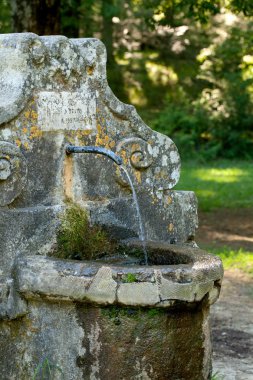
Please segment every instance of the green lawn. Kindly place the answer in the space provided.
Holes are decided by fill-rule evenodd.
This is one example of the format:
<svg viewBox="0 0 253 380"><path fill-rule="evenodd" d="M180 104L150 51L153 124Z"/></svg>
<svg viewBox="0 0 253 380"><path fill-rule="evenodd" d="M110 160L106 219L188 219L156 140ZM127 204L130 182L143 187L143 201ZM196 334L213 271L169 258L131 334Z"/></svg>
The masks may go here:
<svg viewBox="0 0 253 380"><path fill-rule="evenodd" d="M210 163L183 162L182 165L181 177L176 189L181 190L194 190L197 196L199 204L199 209L203 211L210 211L219 208L230 208L253 207L253 162L248 161L236 161L221 160ZM237 268L249 274L253 277L253 252L246 251L242 248L238 250L234 250L230 247L223 247L219 248L209 246L207 250L218 256L222 259L223 263L225 269L230 269Z"/></svg>
<svg viewBox="0 0 253 380"><path fill-rule="evenodd" d="M223 263L224 269L239 269L253 277L253 252L249 252L244 250L245 249L233 250L229 247L226 247L222 248L211 248L210 251L221 258Z"/></svg>
<svg viewBox="0 0 253 380"><path fill-rule="evenodd" d="M208 163L184 162L182 164L181 177L179 182L176 187L177 190L192 190L196 193L199 203L199 209L203 211L209 211L218 208L230 208L253 207L253 162L249 161L240 161L217 160L217 161Z"/></svg>

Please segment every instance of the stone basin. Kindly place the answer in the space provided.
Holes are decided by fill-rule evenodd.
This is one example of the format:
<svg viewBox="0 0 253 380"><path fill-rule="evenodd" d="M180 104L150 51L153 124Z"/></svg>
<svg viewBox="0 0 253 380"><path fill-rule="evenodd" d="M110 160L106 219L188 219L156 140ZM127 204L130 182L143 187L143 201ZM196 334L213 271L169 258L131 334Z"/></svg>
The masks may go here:
<svg viewBox="0 0 253 380"><path fill-rule="evenodd" d="M174 245L163 242L147 242L147 249L150 265L140 265L141 259L132 258L129 253L141 250L141 243L137 241L130 241L121 246L126 248L128 255L124 255L92 261L80 261L56 259L51 257L29 256L18 260L17 265L19 291L26 299L33 298L46 297L52 299L68 300L106 305L118 304L127 306L150 307L168 307L180 302L200 302L206 295L212 304L219 296L220 283L223 273L222 264L220 259L196 247L189 245Z"/></svg>
<svg viewBox="0 0 253 380"><path fill-rule="evenodd" d="M128 255L91 261L64 260L43 256L26 256L17 260L14 271L16 280L16 287L19 294L28 303L29 313L24 321L35 327L29 340L32 352L36 352L38 343L45 335L47 350L55 352L56 347L60 344L61 354L58 359L65 358L68 363L69 351L76 362L72 361L71 373L64 363L62 368L66 371L70 379L94 379L109 380L113 379L182 380L206 380L211 378L211 347L209 321L209 306L218 299L223 272L221 260L190 244L176 245L163 242L148 242L147 247L150 265L141 265L129 253L139 251L141 243L137 241L123 243ZM50 336L53 327L55 336Z"/></svg>

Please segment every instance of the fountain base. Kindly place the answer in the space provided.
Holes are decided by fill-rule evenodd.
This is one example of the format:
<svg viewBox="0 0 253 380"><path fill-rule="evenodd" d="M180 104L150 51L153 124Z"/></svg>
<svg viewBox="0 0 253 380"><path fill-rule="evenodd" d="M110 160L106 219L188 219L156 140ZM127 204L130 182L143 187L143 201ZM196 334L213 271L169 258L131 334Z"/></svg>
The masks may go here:
<svg viewBox="0 0 253 380"><path fill-rule="evenodd" d="M211 369L211 349L209 325L209 306L218 298L222 273L222 266L220 260L197 248L160 243L148 242L148 252L157 261L152 265L125 265L115 262L62 260L39 256L31 256L18 259L14 270L16 286L21 299L27 303L26 315L12 321L12 329L8 328L8 322L3 322L2 327L4 368L19 368L19 380L32 378L33 373L45 358L50 358L51 370L55 372L54 379L61 379L61 372L68 379L143 379L174 380L178 379L205 380L210 379ZM136 249L140 243L132 242L126 249Z"/></svg>

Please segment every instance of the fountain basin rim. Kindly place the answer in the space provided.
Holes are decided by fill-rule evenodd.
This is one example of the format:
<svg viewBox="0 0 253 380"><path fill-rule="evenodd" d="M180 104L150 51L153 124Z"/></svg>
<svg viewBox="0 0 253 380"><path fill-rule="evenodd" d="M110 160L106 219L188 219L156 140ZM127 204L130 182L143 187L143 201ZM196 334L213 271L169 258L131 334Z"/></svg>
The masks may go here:
<svg viewBox="0 0 253 380"><path fill-rule="evenodd" d="M99 305L117 305L135 307L170 307L179 302L190 303L201 302L205 297L211 305L218 298L223 272L222 264L219 258L206 254L206 260L203 259L203 251L201 257L192 264L171 266L167 265L159 266L118 266L88 261L61 260L43 256L29 256L17 259L14 269L18 292L26 299L43 299L91 303Z"/></svg>

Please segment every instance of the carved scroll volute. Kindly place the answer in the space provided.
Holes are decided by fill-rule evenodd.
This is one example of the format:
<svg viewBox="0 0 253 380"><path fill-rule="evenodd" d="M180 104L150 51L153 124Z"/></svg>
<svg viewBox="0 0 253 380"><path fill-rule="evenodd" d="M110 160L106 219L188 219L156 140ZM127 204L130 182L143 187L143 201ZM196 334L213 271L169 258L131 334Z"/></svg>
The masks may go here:
<svg viewBox="0 0 253 380"><path fill-rule="evenodd" d="M146 190L150 189L150 191L162 191L173 188L179 180L180 172L180 158L176 147L171 139L156 132L150 138L149 142L146 141L138 137L127 138L119 142L116 149L116 153L123 159L124 166L126 167L133 181L136 185L145 187ZM118 169L117 172L117 181L123 186L129 186L126 176L122 170Z"/></svg>
<svg viewBox="0 0 253 380"><path fill-rule="evenodd" d="M27 175L27 168L26 161L24 157L18 148L14 145L8 142L4 141L0 141L0 206L5 206L11 204L14 200L20 194L24 187L26 183Z"/></svg>
<svg viewBox="0 0 253 380"><path fill-rule="evenodd" d="M119 156L123 159L124 165L127 169L131 168L136 170L134 171L144 171L153 163L153 158L151 154L152 150L151 146L144 140L140 138L135 137L131 137L120 141L117 146L116 151ZM122 171L117 171L117 179L120 184L124 186L130 186L127 179Z"/></svg>

